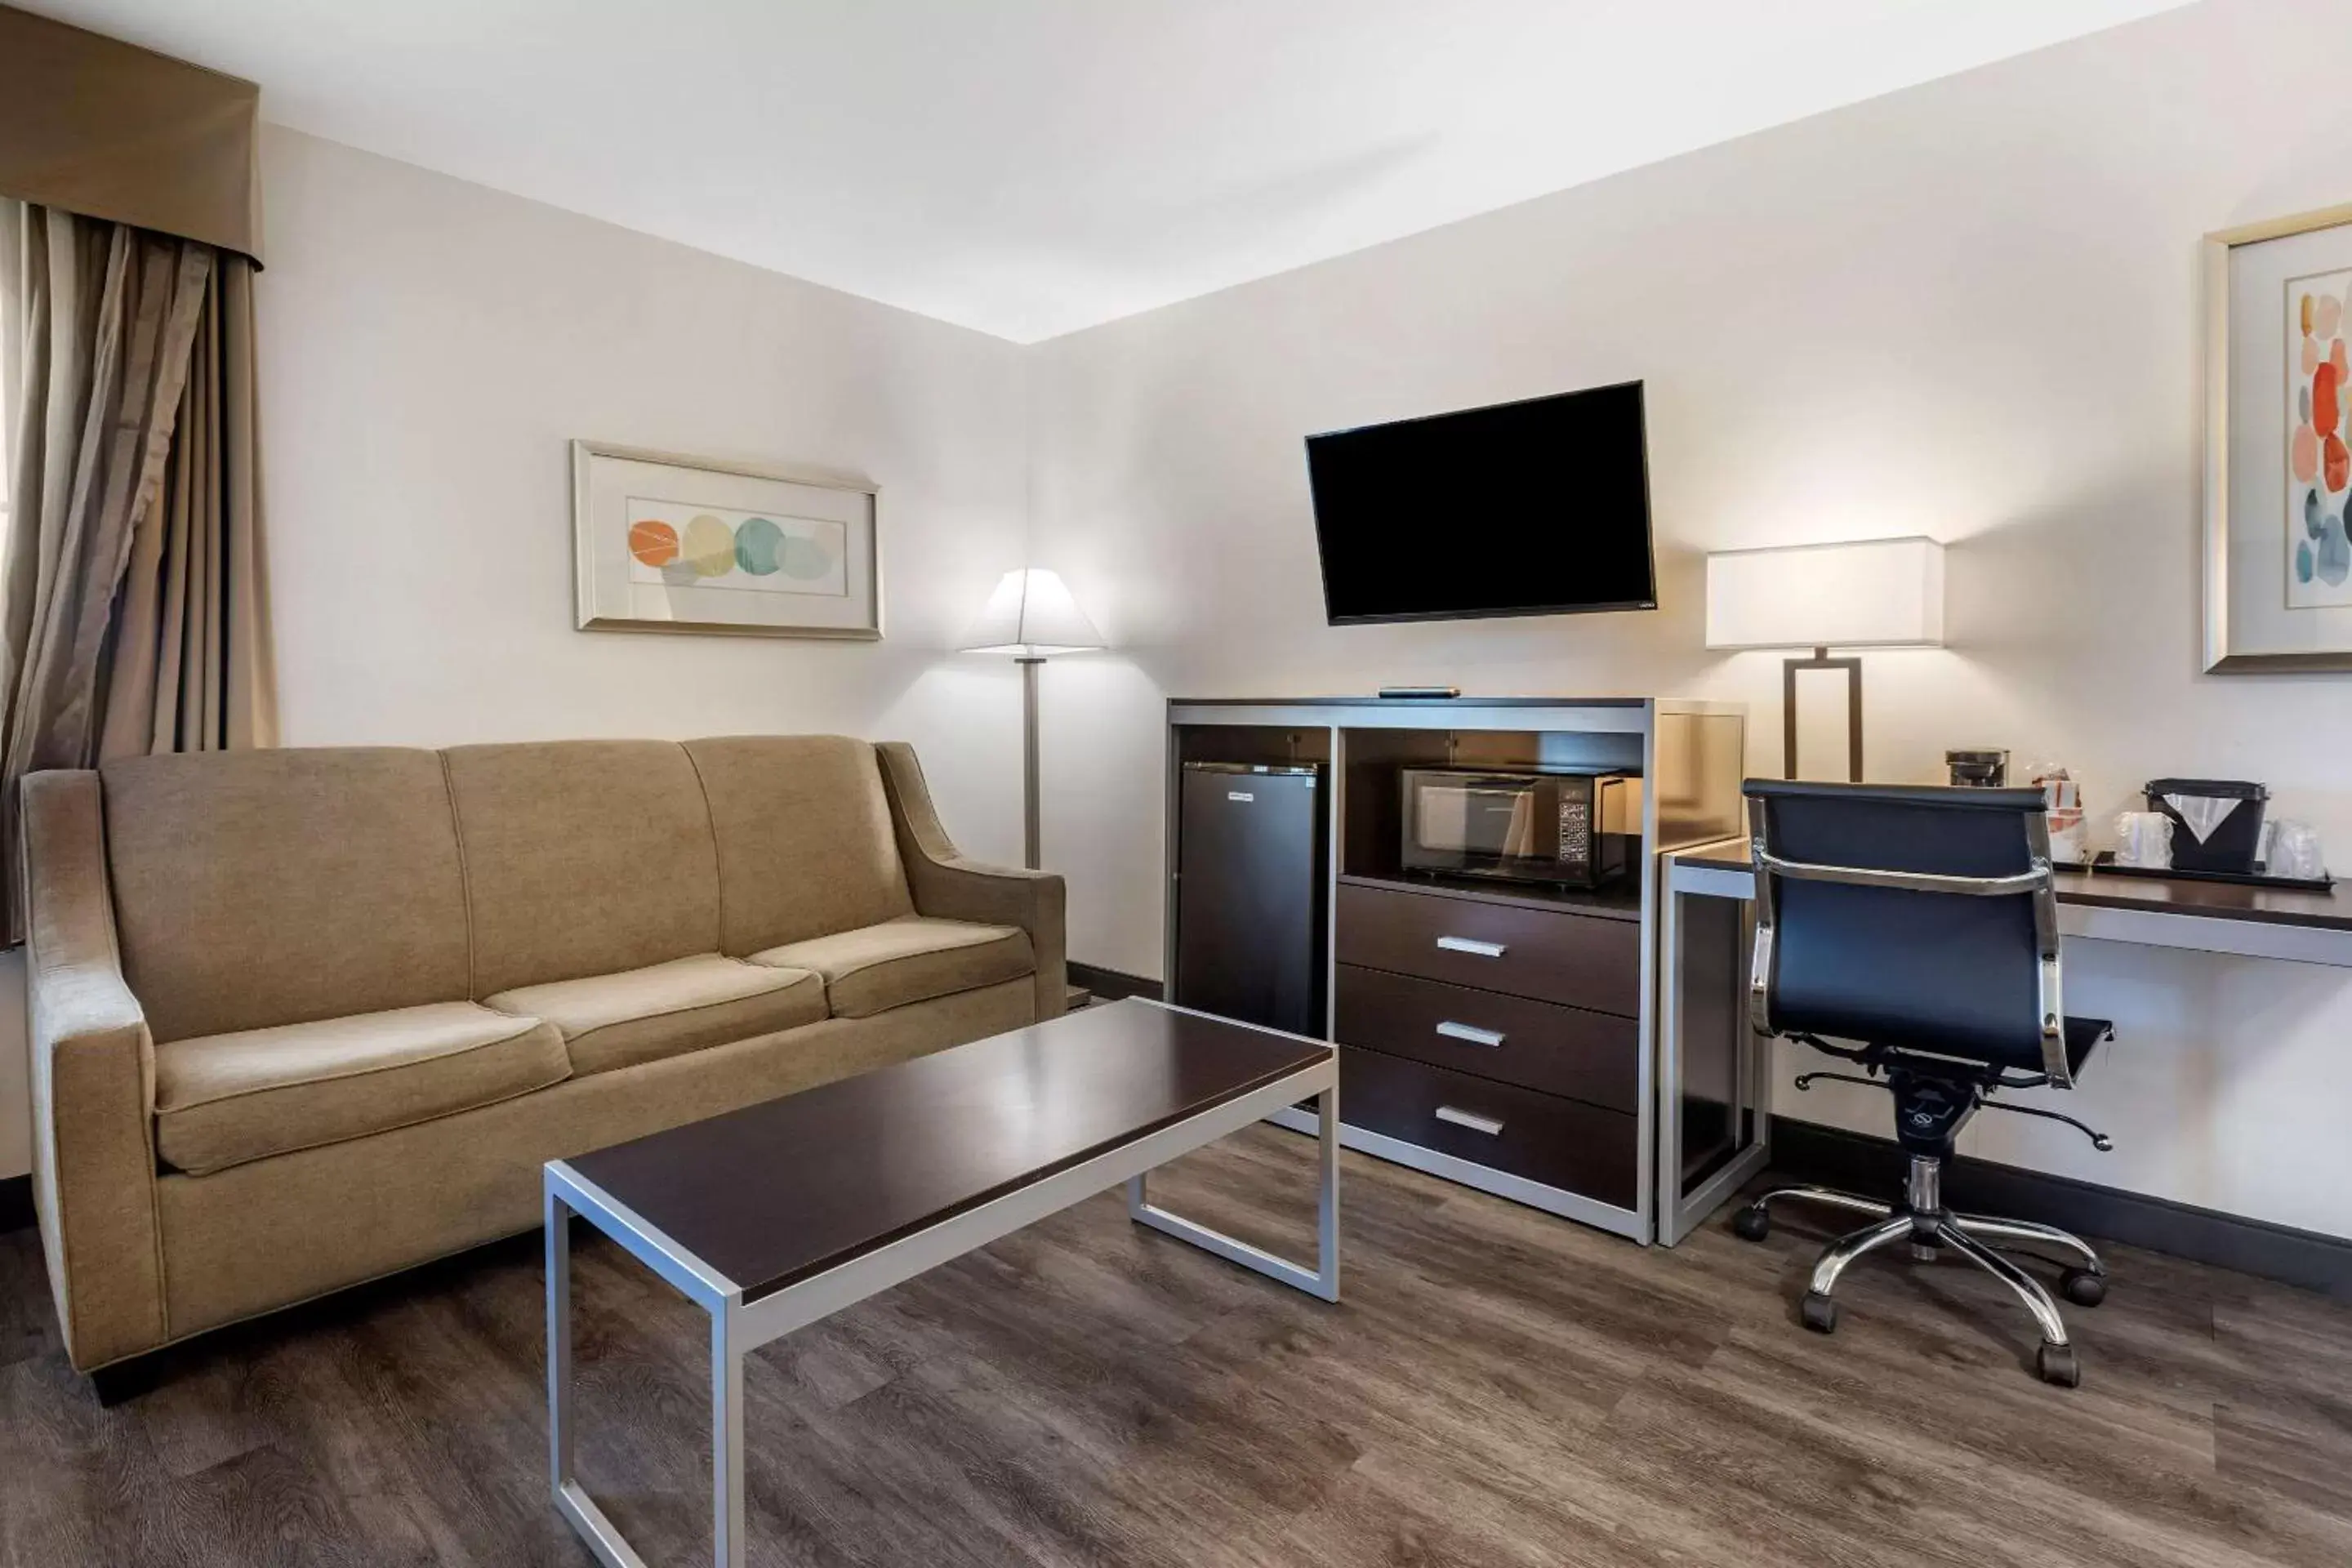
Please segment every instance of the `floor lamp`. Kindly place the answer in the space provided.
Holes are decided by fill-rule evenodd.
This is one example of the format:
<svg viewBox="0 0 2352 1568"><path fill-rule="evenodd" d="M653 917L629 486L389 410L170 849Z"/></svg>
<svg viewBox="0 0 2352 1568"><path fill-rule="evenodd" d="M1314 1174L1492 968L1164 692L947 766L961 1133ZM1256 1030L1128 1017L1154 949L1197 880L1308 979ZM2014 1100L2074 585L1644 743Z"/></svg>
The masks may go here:
<svg viewBox="0 0 2352 1568"><path fill-rule="evenodd" d="M1051 656L1099 649L1108 646L1054 570L1031 568L1010 571L1001 580L973 627L962 650L1011 654L1021 669L1024 704L1024 865L1032 870L1040 868L1040 816L1038 668Z"/></svg>
<svg viewBox="0 0 2352 1568"><path fill-rule="evenodd" d="M1831 657L1830 647L1939 647L1944 639L1943 549L1924 536L1709 553L1706 559L1706 646L1712 649L1810 647L1811 656L1787 658L1783 673L1784 773L1799 777L1797 700L1800 671L1837 670L1847 676L1847 773L1853 783L1864 779L1861 659Z"/></svg>

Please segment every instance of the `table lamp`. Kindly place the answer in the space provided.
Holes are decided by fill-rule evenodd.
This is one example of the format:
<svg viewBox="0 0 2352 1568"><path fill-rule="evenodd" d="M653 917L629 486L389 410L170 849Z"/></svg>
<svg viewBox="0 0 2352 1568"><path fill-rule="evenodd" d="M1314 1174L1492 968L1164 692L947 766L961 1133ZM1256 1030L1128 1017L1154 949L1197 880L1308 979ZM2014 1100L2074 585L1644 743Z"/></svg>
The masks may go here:
<svg viewBox="0 0 2352 1568"><path fill-rule="evenodd" d="M1099 649L1108 646L1055 571L1028 567L1006 572L981 613L961 651L1011 653L1022 672L1024 709L1024 864L1032 870L1040 867L1038 668L1050 656Z"/></svg>
<svg viewBox="0 0 2352 1568"><path fill-rule="evenodd" d="M1853 783L1864 779L1861 659L1830 657L1828 649L1941 646L1944 639L1943 547L1933 539L1911 537L1715 552L1706 557L1706 646L1711 649L1811 647L1811 655L1784 660L1784 773L1797 778L1797 683L1800 670L1843 670L1847 676L1849 771Z"/></svg>

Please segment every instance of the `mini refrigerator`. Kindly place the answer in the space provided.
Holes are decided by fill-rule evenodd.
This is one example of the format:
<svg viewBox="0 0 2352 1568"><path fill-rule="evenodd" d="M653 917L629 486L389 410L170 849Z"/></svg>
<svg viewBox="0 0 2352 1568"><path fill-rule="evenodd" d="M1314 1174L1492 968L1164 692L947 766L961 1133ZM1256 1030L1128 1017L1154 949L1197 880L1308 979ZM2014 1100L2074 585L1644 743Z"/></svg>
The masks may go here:
<svg viewBox="0 0 2352 1568"><path fill-rule="evenodd" d="M1314 765L1268 765L1193 762L1181 767L1178 836L1174 1001L1178 1005L1318 1037L1325 1037L1325 809L1322 769Z"/></svg>

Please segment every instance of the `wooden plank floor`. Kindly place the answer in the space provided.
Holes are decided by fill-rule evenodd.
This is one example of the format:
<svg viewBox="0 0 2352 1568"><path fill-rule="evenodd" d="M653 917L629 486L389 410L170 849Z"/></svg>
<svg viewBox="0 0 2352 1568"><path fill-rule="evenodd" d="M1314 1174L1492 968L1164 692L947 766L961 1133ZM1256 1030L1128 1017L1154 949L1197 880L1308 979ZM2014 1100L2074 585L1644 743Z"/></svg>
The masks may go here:
<svg viewBox="0 0 2352 1568"><path fill-rule="evenodd" d="M1093 1201L762 1352L749 1371L752 1561L770 1564L1705 1564L1717 1566L2352 1564L2352 1310L2283 1288L2147 1254L2118 1252L2109 1303L2072 1312L2088 1375L2075 1393L2034 1381L2030 1323L1993 1281L1958 1265L1868 1260L1850 1273L1835 1338L1801 1331L1791 1309L1822 1229L1785 1224L1760 1247L1713 1227L1675 1251L1648 1250L1352 1154L1344 1172L1345 1301L1330 1309L1128 1223L1115 1195ZM0 1238L0 1565L588 1564L545 1500L540 1267L531 1237L192 1346L156 1393L103 1412L57 1351L37 1243L26 1232ZM707 1562L706 1321L605 1243L577 1247L584 1479L656 1563ZM1154 1196L1205 1220L1303 1254L1310 1239L1308 1142L1256 1129L1158 1178Z"/></svg>

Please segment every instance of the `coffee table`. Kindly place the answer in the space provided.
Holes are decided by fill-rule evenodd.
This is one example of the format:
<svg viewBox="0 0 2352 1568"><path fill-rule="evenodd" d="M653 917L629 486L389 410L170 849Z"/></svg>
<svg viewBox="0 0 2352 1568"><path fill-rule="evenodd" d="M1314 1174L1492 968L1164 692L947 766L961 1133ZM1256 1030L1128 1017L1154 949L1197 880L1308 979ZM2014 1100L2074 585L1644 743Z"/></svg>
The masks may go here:
<svg viewBox="0 0 2352 1568"><path fill-rule="evenodd" d="M1130 1218L1327 1300L1338 1300L1338 1064L1328 1044L1129 998L544 1166L551 1458L555 1506L608 1568L646 1568L642 1559L573 1477L569 1217L579 1214L711 1316L714 1559L719 1568L740 1568L745 1557L744 1361L750 1351L1125 1181ZM1144 1181L1150 1170L1307 1098L1319 1100L1318 1265L1311 1270L1150 1204Z"/></svg>

